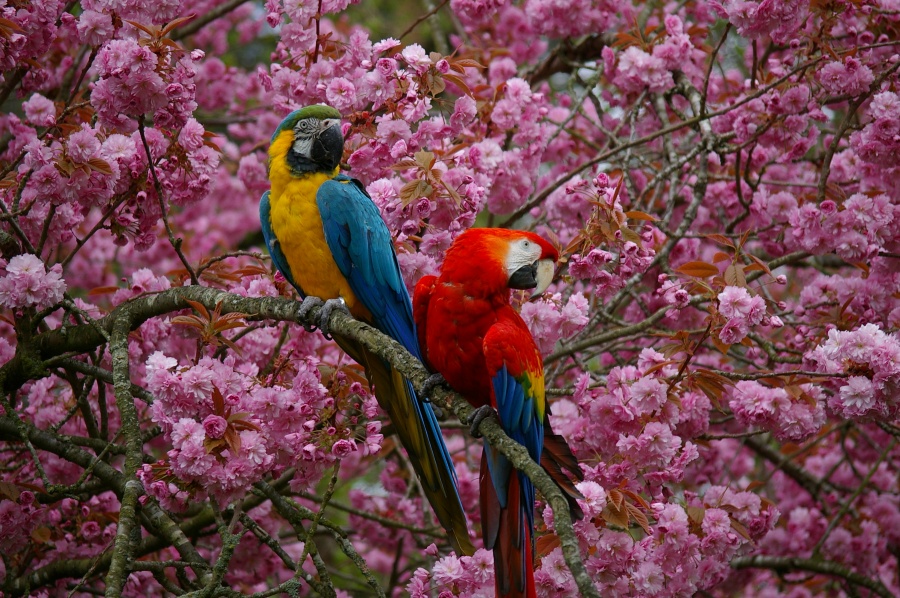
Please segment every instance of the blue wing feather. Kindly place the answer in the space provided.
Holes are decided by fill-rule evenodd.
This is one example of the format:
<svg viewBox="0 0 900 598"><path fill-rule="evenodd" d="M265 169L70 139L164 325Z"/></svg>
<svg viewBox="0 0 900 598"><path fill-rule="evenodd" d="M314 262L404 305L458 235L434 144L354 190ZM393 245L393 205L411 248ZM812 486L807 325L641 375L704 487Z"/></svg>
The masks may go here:
<svg viewBox="0 0 900 598"><path fill-rule="evenodd" d="M271 208L269 198L270 192L266 191L262 195L259 208L260 212L260 220L265 243L274 264L290 284L296 288L302 297L305 296L303 292L295 282L291 273L287 260L282 251L272 228L271 221Z"/></svg>
<svg viewBox="0 0 900 598"><path fill-rule="evenodd" d="M373 325L398 341L417 358L421 359L415 329L410 298L402 278L389 231L376 207L359 182L343 174L323 183L317 194L317 203L323 223L326 241L338 267L347 279L353 292L373 316Z"/></svg>
<svg viewBox="0 0 900 598"><path fill-rule="evenodd" d="M342 174L322 184L317 194L317 204L322 220L326 240L336 264L348 281L353 292L373 316L373 325L399 342L417 359L422 360L413 318L411 301L400 271L390 233L377 208L359 181ZM456 481L455 467L442 439L439 423L431 405L414 398L413 403L418 417L426 429L429 438L436 439L432 448L441 451L435 457ZM410 397L416 397L411 384L406 381Z"/></svg>
<svg viewBox="0 0 900 598"><path fill-rule="evenodd" d="M495 395L497 412L503 429L512 439L526 447L532 459L540 463L543 441L543 422L536 414L534 397L527 393L522 381L511 375L505 363L492 377L492 383ZM506 506L507 498L506 493L511 467L507 459L500 454L488 449L485 443L488 454L488 464L492 481L502 507ZM527 477L517 472L525 500L524 505L534 505L535 491L533 485ZM527 509L526 514L533 529L533 509Z"/></svg>

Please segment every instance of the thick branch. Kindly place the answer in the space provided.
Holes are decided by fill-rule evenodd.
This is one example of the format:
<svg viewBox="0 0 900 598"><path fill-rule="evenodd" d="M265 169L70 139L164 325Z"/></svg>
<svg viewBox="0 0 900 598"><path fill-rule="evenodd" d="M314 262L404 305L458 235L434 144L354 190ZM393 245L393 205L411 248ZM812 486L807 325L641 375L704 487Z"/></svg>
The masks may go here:
<svg viewBox="0 0 900 598"><path fill-rule="evenodd" d="M855 572L840 564L830 561L774 556L758 555L747 557L740 557L732 560L731 565L733 569L761 568L770 569L780 574L795 573L799 571L806 571L839 577L844 579L853 584L869 589L879 596L886 598L892 598L892 594L880 581L866 577Z"/></svg>
<svg viewBox="0 0 900 598"><path fill-rule="evenodd" d="M117 307L108 315L89 325L71 326L37 335L32 344L34 352L45 360L66 352L82 352L95 348L106 341L100 331L133 330L150 318L188 307L186 298L202 303L211 310L220 302L222 313L240 312L252 319L266 319L299 323L296 301L280 298L249 298L206 287L188 286L168 290L157 294L140 297ZM568 509L568 504L562 492L541 467L532 460L525 449L507 436L496 422L489 420L480 427L485 439L511 460L512 465L529 476L553 509L556 532L560 538L564 556L583 596L598 596L582 560ZM372 351L391 363L420 389L430 373L397 342L365 324L337 310L331 317L330 326L333 333L356 339ZM438 389L435 397L464 421L472 409L459 395ZM0 369L0 379L7 385L28 381L22 375L25 371L17 349L16 357ZM314 323L318 315L318 308L309 313L309 323ZM124 475L114 472L121 483L120 492L124 491ZM123 379L122 391L129 394L130 388ZM127 325L117 323L125 320Z"/></svg>

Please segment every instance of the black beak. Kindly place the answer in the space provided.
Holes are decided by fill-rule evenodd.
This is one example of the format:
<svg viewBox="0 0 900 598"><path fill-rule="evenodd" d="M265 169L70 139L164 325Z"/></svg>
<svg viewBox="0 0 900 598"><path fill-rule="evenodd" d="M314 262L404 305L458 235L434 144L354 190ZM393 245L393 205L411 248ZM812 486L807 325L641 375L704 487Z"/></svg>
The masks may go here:
<svg viewBox="0 0 900 598"><path fill-rule="evenodd" d="M508 286L513 289L532 289L536 288L538 284L537 279L537 261L535 263L521 267L513 273L508 282Z"/></svg>
<svg viewBox="0 0 900 598"><path fill-rule="evenodd" d="M340 125L339 123L326 129L319 134L314 141L312 149L312 157L315 162L324 166L326 170L332 170L338 166L343 152L343 138Z"/></svg>

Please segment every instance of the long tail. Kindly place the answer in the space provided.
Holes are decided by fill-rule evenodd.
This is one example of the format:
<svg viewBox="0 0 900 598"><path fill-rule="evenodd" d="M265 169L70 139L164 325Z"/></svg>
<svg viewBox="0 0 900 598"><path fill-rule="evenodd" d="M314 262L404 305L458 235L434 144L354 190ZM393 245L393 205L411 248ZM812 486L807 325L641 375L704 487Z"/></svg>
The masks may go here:
<svg viewBox="0 0 900 598"><path fill-rule="evenodd" d="M577 499L584 498L575 486L570 476L574 477L576 481L584 480L584 474L570 448L563 437L553 432L550 426L549 417L545 417L544 426L544 440L540 464L565 494L571 515L576 520L583 520L584 514L581 508L577 503ZM569 471L568 475L564 470Z"/></svg>
<svg viewBox="0 0 900 598"><path fill-rule="evenodd" d="M537 598L534 578L534 554L533 533L534 489L528 478L510 467L504 507L493 483L488 464L491 452L486 448L482 456L480 479L480 500L483 535L485 548L493 550L495 569L495 585L497 598ZM500 455L494 455L496 466L506 467L505 458Z"/></svg>
<svg viewBox="0 0 900 598"><path fill-rule="evenodd" d="M412 386L403 376L380 358L353 340L335 337L341 347L356 361L365 367L367 376L374 389L378 402L387 413L396 430L402 444L408 453L425 494L456 553L461 556L474 554L475 549L469 537L467 521L457 489L457 479L451 458L445 445L438 422L431 405L418 399Z"/></svg>

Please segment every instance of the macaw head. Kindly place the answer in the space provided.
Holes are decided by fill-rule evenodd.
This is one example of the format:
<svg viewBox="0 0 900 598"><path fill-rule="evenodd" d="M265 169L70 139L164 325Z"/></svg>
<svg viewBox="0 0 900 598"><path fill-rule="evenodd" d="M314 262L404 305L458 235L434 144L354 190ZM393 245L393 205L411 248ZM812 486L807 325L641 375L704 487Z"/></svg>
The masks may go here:
<svg viewBox="0 0 900 598"><path fill-rule="evenodd" d="M342 157L344 140L341 129L341 114L335 109L322 103L293 111L280 124L273 135L269 151L270 161L284 160L294 175L310 172L331 172L337 168Z"/></svg>
<svg viewBox="0 0 900 598"><path fill-rule="evenodd" d="M478 294L504 293L512 289L531 290L532 297L542 294L552 281L559 255L557 250L546 240L535 233L495 228L469 229L455 239L448 251L441 272L441 281L466 285L469 291Z"/></svg>

